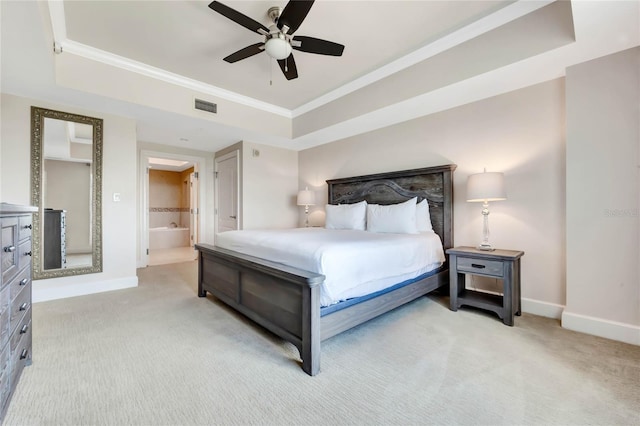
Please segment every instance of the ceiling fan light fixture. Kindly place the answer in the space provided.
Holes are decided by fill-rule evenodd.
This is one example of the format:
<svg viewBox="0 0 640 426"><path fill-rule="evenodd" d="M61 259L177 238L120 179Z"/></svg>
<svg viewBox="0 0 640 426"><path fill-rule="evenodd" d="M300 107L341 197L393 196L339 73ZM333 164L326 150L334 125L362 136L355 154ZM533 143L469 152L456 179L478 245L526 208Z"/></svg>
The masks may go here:
<svg viewBox="0 0 640 426"><path fill-rule="evenodd" d="M275 37L267 40L265 44L265 50L269 56L277 60L281 60L287 58L291 54L292 48L289 42L283 38Z"/></svg>

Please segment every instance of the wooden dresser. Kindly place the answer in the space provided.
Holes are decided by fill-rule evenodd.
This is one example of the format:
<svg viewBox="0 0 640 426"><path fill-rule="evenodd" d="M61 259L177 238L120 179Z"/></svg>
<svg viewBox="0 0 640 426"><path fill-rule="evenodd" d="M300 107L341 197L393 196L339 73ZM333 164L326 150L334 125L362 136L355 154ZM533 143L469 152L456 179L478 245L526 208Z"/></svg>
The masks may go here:
<svg viewBox="0 0 640 426"><path fill-rule="evenodd" d="M30 364L32 359L31 346L32 339L31 324L31 245L32 213L37 212L37 208L4 203L0 203L0 219L1 231L0 242L1 252L0 303L0 423L4 417L10 401L24 367Z"/></svg>

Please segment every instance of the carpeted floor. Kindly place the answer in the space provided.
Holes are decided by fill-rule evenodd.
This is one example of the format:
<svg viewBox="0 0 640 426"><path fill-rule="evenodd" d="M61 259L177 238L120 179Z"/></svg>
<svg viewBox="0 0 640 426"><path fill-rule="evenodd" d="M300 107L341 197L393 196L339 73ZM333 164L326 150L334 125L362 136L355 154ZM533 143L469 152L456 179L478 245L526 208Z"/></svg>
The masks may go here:
<svg viewBox="0 0 640 426"><path fill-rule="evenodd" d="M539 425L640 425L640 348L562 329L557 321L528 315L516 318L516 327L507 327L491 314L463 308L454 314L447 307L448 299L435 296L421 299L322 343L321 374L310 378L300 368L297 350L212 299L196 297L197 263L192 262L139 269L139 288L35 304L33 308L33 365L26 368L5 419L4 425L209 425L213 424L318 425L350 424Z"/></svg>

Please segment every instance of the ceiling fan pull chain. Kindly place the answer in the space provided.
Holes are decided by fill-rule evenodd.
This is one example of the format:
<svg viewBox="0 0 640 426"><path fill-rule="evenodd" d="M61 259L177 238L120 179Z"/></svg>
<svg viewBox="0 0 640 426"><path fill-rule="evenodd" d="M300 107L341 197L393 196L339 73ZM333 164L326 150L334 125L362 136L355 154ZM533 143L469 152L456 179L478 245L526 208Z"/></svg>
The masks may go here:
<svg viewBox="0 0 640 426"><path fill-rule="evenodd" d="M270 57L269 59L269 63L270 79L270 86L272 86L273 67L273 61Z"/></svg>

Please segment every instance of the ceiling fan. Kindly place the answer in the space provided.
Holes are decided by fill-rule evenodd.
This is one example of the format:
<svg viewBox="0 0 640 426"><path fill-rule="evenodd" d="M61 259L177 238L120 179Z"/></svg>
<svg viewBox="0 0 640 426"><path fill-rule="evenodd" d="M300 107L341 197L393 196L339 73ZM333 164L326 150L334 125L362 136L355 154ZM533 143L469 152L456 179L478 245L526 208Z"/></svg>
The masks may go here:
<svg viewBox="0 0 640 426"><path fill-rule="evenodd" d="M246 47L224 58L226 62L233 63L265 51L271 57L276 59L285 77L289 80L296 79L298 75L295 61L292 53L292 49L310 53L334 56L341 56L345 47L340 44L312 37L293 35L305 19L315 0L290 0L284 8L276 7L269 8L267 14L274 23L267 27L247 16L217 1L208 4L210 8L244 27L265 37L264 41Z"/></svg>

